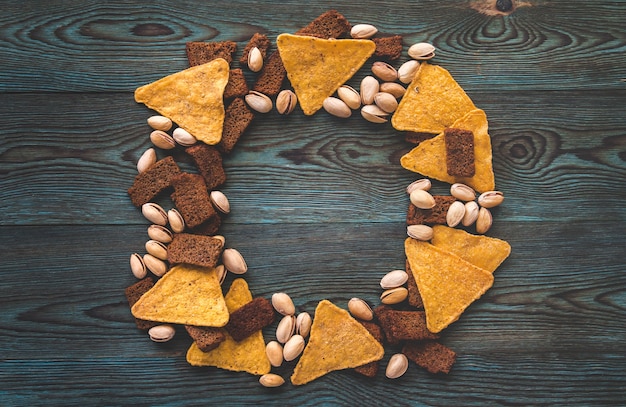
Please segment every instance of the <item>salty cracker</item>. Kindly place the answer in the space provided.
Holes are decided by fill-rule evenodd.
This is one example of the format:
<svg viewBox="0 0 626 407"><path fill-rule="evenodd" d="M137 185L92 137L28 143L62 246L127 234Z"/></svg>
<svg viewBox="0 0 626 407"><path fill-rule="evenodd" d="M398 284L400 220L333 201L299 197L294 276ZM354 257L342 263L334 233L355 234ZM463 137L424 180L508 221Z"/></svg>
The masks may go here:
<svg viewBox="0 0 626 407"><path fill-rule="evenodd" d="M407 238L405 242L405 252L424 304L427 327L432 333L438 333L458 319L468 306L482 295L492 286L494 278L491 273L429 243Z"/></svg>
<svg viewBox="0 0 626 407"><path fill-rule="evenodd" d="M467 232L461 229L457 229L442 225L435 225L433 228L434 235L430 242L441 249L452 253L478 267L493 273L497 268L511 253L511 247L509 243L503 240L483 235L475 235Z"/></svg>
<svg viewBox="0 0 626 407"><path fill-rule="evenodd" d="M193 134L195 138L207 144L213 145L219 143L221 139L225 113L223 99L224 90L229 78L229 66L227 61L222 58L217 58L210 62L183 70L136 89L135 94L135 100L169 118L182 128Z"/></svg>
<svg viewBox="0 0 626 407"><path fill-rule="evenodd" d="M453 123L450 127L472 131L474 135L475 175L471 177L450 176L447 172L446 164L446 150L444 132L433 138L422 142L402 157L400 161L402 167L409 170L437 180L449 183L463 183L472 187L479 192L489 191L495 189L495 177L493 172L491 139L488 133L488 124L486 115L483 110L477 109L471 111Z"/></svg>
<svg viewBox="0 0 626 407"><path fill-rule="evenodd" d="M136 318L154 321L187 325L220 327L225 326L229 319L229 315L219 282L216 269L183 264L173 267L147 292L132 306L131 311Z"/></svg>
<svg viewBox="0 0 626 407"><path fill-rule="evenodd" d="M422 63L398 106L391 120L393 127L397 130L439 134L452 125L455 121L477 107L448 71L440 66Z"/></svg>
<svg viewBox="0 0 626 407"><path fill-rule="evenodd" d="M323 39L315 37L286 34L282 34L277 37L277 46L289 79L298 98L299 103L305 115L311 115L321 108L324 100L333 94L336 90L353 76L374 52L376 48L375 43L370 40L342 39Z"/></svg>
<svg viewBox="0 0 626 407"><path fill-rule="evenodd" d="M358 367L381 359L385 353L381 344L370 334L368 330L346 311L338 307L328 300L323 300L318 303L314 316L308 343L294 370L291 380L293 385L300 385L305 384L332 371Z"/></svg>
<svg viewBox="0 0 626 407"><path fill-rule="evenodd" d="M265 343L261 329L240 342L235 341L228 333L224 332L226 338L218 347L208 352L202 352L194 342L187 352L186 358L188 363L194 366L212 366L232 371L244 371L254 375L262 375L270 372L271 366L265 352ZM244 278L238 278L233 281L229 290L225 297L226 304L230 313L235 311L244 305L252 301L253 297Z"/></svg>

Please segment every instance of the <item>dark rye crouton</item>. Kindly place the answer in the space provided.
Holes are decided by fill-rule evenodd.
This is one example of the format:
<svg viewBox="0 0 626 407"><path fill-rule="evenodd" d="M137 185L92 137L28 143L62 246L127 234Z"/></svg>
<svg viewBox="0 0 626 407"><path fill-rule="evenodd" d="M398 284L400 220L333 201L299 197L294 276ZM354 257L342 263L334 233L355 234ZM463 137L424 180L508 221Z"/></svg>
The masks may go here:
<svg viewBox="0 0 626 407"><path fill-rule="evenodd" d="M188 325L184 325L186 330L199 349L204 352L208 352L219 346L226 338L223 328L211 327L204 327Z"/></svg>
<svg viewBox="0 0 626 407"><path fill-rule="evenodd" d="M379 343L383 344L384 339L384 335L381 327L377 324L373 322L368 321L364 321L358 320L368 331ZM356 372L370 378L375 377L378 371L379 367L379 361L374 361L358 367L354 368Z"/></svg>
<svg viewBox="0 0 626 407"><path fill-rule="evenodd" d="M198 143L185 149L186 153L191 156L198 170L204 181L206 189L210 191L224 184L226 180L226 176L221 155L216 146L210 146L203 143Z"/></svg>
<svg viewBox="0 0 626 407"><path fill-rule="evenodd" d="M422 299L420 294L413 274L408 260L406 262L406 271L408 276L407 283L408 295L407 299L409 304L410 305L416 308L422 308L424 307Z"/></svg>
<svg viewBox="0 0 626 407"><path fill-rule="evenodd" d="M218 147L223 153L227 153L231 152L235 145L252 121L254 117L254 113L249 109L244 100L240 98L235 98L226 109L223 127L222 138Z"/></svg>
<svg viewBox="0 0 626 407"><path fill-rule="evenodd" d="M199 235L184 233L175 233L172 241L168 246L168 261L173 264L178 264L183 263L212 268L216 266L219 260L223 248L223 244L222 240L209 236Z"/></svg>
<svg viewBox="0 0 626 407"><path fill-rule="evenodd" d="M402 352L411 360L431 373L449 373L456 359L456 353L451 349L437 342L431 341L422 341L418 342L407 342L403 347Z"/></svg>
<svg viewBox="0 0 626 407"><path fill-rule="evenodd" d="M129 304L130 308L138 301L140 297L148 291L154 286L154 282L151 277L147 277L138 281L134 284L130 286L125 289L125 295ZM137 328L143 330L147 330L159 324L158 322L143 320L145 319L134 318Z"/></svg>
<svg viewBox="0 0 626 407"><path fill-rule="evenodd" d="M395 36L372 38L376 46L374 56L385 59L390 60L397 60L401 56L403 47L402 42L402 37L399 35L395 35Z"/></svg>
<svg viewBox="0 0 626 407"><path fill-rule="evenodd" d="M232 41L224 41L220 42L186 42L186 52L190 67L197 66L211 61L217 58L222 58L227 61L230 66L233 59L232 56L236 51L237 47L237 43Z"/></svg>
<svg viewBox="0 0 626 407"><path fill-rule="evenodd" d="M390 344L395 345L403 341L410 340L437 339L439 335L430 332L427 328L425 314L423 311L405 311L395 310L386 306L380 306L375 308L374 312L385 334L386 339Z"/></svg>
<svg viewBox="0 0 626 407"><path fill-rule="evenodd" d="M313 36L325 39L332 38L339 38L347 36L351 30L351 25L345 17L336 10L329 10L316 18L303 28L297 31L295 35L302 35Z"/></svg>
<svg viewBox="0 0 626 407"><path fill-rule="evenodd" d="M408 208L406 221L407 225L412 225L425 224L429 225L440 224L446 224L446 218L447 212L450 206L456 199L454 196L446 196L434 195L435 205L432 209L420 209L411 203Z"/></svg>
<svg viewBox="0 0 626 407"><path fill-rule="evenodd" d="M170 196L175 206L182 216L188 228L193 229L205 224L219 222L219 216L216 212L211 202L203 177L199 175L186 173L181 173L173 179L172 184L174 191Z"/></svg>
<svg viewBox="0 0 626 407"><path fill-rule="evenodd" d="M471 177L475 175L474 136L472 131L447 127L444 131L444 136L446 151L446 163L448 176Z"/></svg>
<svg viewBox="0 0 626 407"><path fill-rule="evenodd" d="M229 321L225 327L227 331L235 341L239 342L250 336L255 332L273 323L275 314L274 309L271 302L265 298L261 297L257 297L250 302L239 308L230 315Z"/></svg>
<svg viewBox="0 0 626 407"><path fill-rule="evenodd" d="M158 161L146 170L140 173L135 177L133 185L127 191L133 204L138 207L153 200L158 195L168 189L171 185L173 178L181 172L173 157L169 156Z"/></svg>

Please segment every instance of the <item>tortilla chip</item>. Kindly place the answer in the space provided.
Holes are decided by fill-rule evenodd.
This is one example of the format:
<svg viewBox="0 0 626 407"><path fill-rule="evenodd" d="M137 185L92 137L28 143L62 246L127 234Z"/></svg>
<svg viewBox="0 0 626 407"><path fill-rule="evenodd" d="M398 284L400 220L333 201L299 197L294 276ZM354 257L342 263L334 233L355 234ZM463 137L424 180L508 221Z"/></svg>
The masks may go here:
<svg viewBox="0 0 626 407"><path fill-rule="evenodd" d="M182 264L173 267L147 292L135 303L131 309L132 314L137 318L153 321L188 325L221 327L226 325L229 319L229 315L219 282L216 270L209 268Z"/></svg>
<svg viewBox="0 0 626 407"><path fill-rule="evenodd" d="M478 267L493 273L497 268L509 255L511 251L511 247L508 242L495 238L482 235L475 235L467 232L461 229L457 229L442 225L435 225L433 228L434 233L430 243L444 250L452 253Z"/></svg>
<svg viewBox="0 0 626 407"><path fill-rule="evenodd" d="M474 137L475 175L471 177L463 177L451 176L447 173L446 158L446 150L444 132L433 138L422 142L401 158L401 164L404 168L441 181L451 183L463 183L472 187L479 192L489 191L495 189L495 177L493 172L491 140L488 131L487 118L483 110L475 109L453 123L450 127L473 131Z"/></svg>
<svg viewBox="0 0 626 407"><path fill-rule="evenodd" d="M392 125L396 130L438 134L451 125L470 111L476 109L475 105L447 70L437 65L422 63L419 68L411 84L407 86L407 90L392 117Z"/></svg>
<svg viewBox="0 0 626 407"><path fill-rule="evenodd" d="M208 352L202 352L194 342L188 350L186 357L188 363L194 366L212 366L232 371L244 371L254 375L262 375L270 372L271 366L265 351L265 343L261 329L238 343L225 331L226 339L216 348ZM244 278L239 278L234 280L225 298L228 309L231 313L251 301L253 297Z"/></svg>
<svg viewBox="0 0 626 407"><path fill-rule="evenodd" d="M429 243L407 238L405 242L405 252L423 301L426 315L427 328L434 333L438 333L458 319L468 306L482 295L492 286L494 278L490 272L475 266L455 255L439 248Z"/></svg>
<svg viewBox="0 0 626 407"><path fill-rule="evenodd" d="M321 108L324 100L333 94L336 90L353 76L374 52L376 48L375 43L370 40L344 39L323 39L314 37L282 34L277 37L277 46L289 79L298 98L299 103L305 115L311 115Z"/></svg>
<svg viewBox="0 0 626 407"><path fill-rule="evenodd" d="M219 143L221 139L225 113L223 99L223 95L229 76L229 64L222 58L217 58L210 62L183 70L136 89L135 94L135 100L158 112L174 121L177 125L191 133L195 138L207 144L213 145Z"/></svg>
<svg viewBox="0 0 626 407"><path fill-rule="evenodd" d="M369 333L367 329L350 315L347 311L340 308L327 300L321 300L318 305L315 312L308 343L294 370L291 380L292 384L297 385L305 384L332 371L357 367L381 359L385 353L381 344Z"/></svg>

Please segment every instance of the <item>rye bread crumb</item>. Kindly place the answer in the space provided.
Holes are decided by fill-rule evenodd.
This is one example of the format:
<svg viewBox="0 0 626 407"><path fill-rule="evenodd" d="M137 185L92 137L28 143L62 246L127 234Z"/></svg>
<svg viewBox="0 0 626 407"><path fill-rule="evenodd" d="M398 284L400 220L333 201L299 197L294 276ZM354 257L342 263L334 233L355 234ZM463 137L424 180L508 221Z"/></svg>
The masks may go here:
<svg viewBox="0 0 626 407"><path fill-rule="evenodd" d="M175 233L172 241L168 246L168 261L172 264L178 264L182 263L195 265L203 267L213 268L217 265L223 248L223 244L221 240L210 236L199 235L184 233Z"/></svg>
<svg viewBox="0 0 626 407"><path fill-rule="evenodd" d="M377 324L375 322L358 320L379 343L383 344L384 339L384 335L381 327ZM379 361L374 361L355 368L354 369L356 372L371 378L375 377L378 371L379 367Z"/></svg>
<svg viewBox="0 0 626 407"><path fill-rule="evenodd" d="M232 56L236 51L237 47L237 43L232 41L223 41L221 42L186 42L186 52L189 63L191 67L203 64L211 61L217 58L224 58L230 66L233 60Z"/></svg>
<svg viewBox="0 0 626 407"><path fill-rule="evenodd" d="M169 156L158 161L143 172L139 173L135 178L133 184L127 191L133 204L138 207L153 200L158 195L171 187L171 183L174 177L180 173L180 169L172 157Z"/></svg>
<svg viewBox="0 0 626 407"><path fill-rule="evenodd" d="M470 177L475 175L474 136L472 131L455 128L446 128L444 131L444 136L446 151L446 160L447 172L449 176Z"/></svg>
<svg viewBox="0 0 626 407"><path fill-rule="evenodd" d="M422 142L429 139L433 138L436 136L435 134L423 133L408 131L407 130L404 134L406 142L417 145Z"/></svg>
<svg viewBox="0 0 626 407"><path fill-rule="evenodd" d="M148 291L154 286L154 280L150 277L145 277L125 289L125 295L127 299L128 303L131 308L140 298L144 294ZM158 322L150 321L142 319L134 318L137 328L143 330L147 330L159 324Z"/></svg>
<svg viewBox="0 0 626 407"><path fill-rule="evenodd" d="M230 153L238 141L254 118L254 114L248 107L244 100L240 98L235 98L229 105L226 110L224 120L222 137L218 148L225 154Z"/></svg>
<svg viewBox="0 0 626 407"><path fill-rule="evenodd" d="M332 38L339 38L348 36L351 30L351 25L345 17L336 10L329 10L317 17L306 26L296 32L296 35L304 35L313 36L325 39Z"/></svg>
<svg viewBox="0 0 626 407"><path fill-rule="evenodd" d="M401 351L411 360L431 373L449 373L456 359L456 353L451 349L437 342L431 341L422 341L418 342L407 342Z"/></svg>
<svg viewBox="0 0 626 407"><path fill-rule="evenodd" d="M408 276L407 285L408 293L408 297L407 297L409 305L419 309L423 309L424 305L418 288L408 260L406 262L406 271Z"/></svg>
<svg viewBox="0 0 626 407"><path fill-rule="evenodd" d="M269 56L265 61L262 69L259 74L255 83L252 89L268 96L276 96L282 88L283 83L286 77L286 71L279 53L277 50L272 53Z"/></svg>
<svg viewBox="0 0 626 407"><path fill-rule="evenodd" d="M434 195L435 205L432 209L420 209L411 203L408 208L406 221L407 225L428 224L426 225L442 224L446 224L446 217L448 209L452 203L457 199L452 196L448 196Z"/></svg>
<svg viewBox="0 0 626 407"><path fill-rule="evenodd" d="M399 59L402 53L403 46L402 43L402 36L398 35L393 36L372 38L376 46L374 56L385 59L390 60L395 60Z"/></svg>
<svg viewBox="0 0 626 407"><path fill-rule="evenodd" d="M207 222L209 222L219 217L214 208L211 202L203 177L199 175L186 173L181 173L173 179L172 184L174 188L174 192L170 195L175 206L182 215L187 227L191 229L195 228Z"/></svg>
<svg viewBox="0 0 626 407"><path fill-rule="evenodd" d="M194 145L186 148L185 151L193 160L198 170L204 181L206 189L211 190L215 189L224 184L226 180L226 176L221 155L216 146L210 146L203 143L197 143Z"/></svg>
<svg viewBox="0 0 626 407"><path fill-rule="evenodd" d="M401 343L402 341L411 340L438 339L439 335L430 332L426 326L426 319L424 311L406 311L396 310L386 306L377 306L374 311L377 318L380 323L388 342L393 345Z"/></svg>
<svg viewBox="0 0 626 407"><path fill-rule="evenodd" d="M230 314L229 321L225 327L227 331L235 341L239 342L250 336L255 332L273 323L275 314L274 309L270 301L263 297L258 297L249 302Z"/></svg>
<svg viewBox="0 0 626 407"><path fill-rule="evenodd" d="M223 98L227 100L237 97L243 97L248 94L249 90L242 68L231 69L229 75L229 79L224 90Z"/></svg>
<svg viewBox="0 0 626 407"><path fill-rule="evenodd" d="M186 330L199 349L204 352L208 352L218 347L226 338L226 337L222 328L212 327L203 327L199 326L185 325Z"/></svg>
<svg viewBox="0 0 626 407"><path fill-rule="evenodd" d="M271 44L269 38L264 34L259 33L255 33L246 45L241 56L239 60L241 66L247 66L248 60L248 54L252 48L257 47L261 53L264 60L267 56L267 52Z"/></svg>

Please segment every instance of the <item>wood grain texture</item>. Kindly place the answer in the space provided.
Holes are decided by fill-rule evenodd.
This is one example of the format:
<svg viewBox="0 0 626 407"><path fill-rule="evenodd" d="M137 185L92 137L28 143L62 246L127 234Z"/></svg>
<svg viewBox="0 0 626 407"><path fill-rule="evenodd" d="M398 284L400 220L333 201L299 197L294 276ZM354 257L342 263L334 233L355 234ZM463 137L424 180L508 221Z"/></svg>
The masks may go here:
<svg viewBox="0 0 626 407"><path fill-rule="evenodd" d="M520 405L623 405L626 388L626 276L624 272L626 149L626 85L623 64L625 1L600 2L531 0L508 16L488 16L471 7L488 1L351 2L249 1L41 1L4 3L0 22L0 129L0 246L4 251L0 270L0 405L64 405L269 405ZM494 286L443 334L443 342L458 352L458 360L449 376L431 375L412 364L407 374L395 382L385 378L382 369L373 381L349 372L334 372L303 387L262 388L251 374L188 366L184 357L191 340L179 326L174 341L157 345L136 329L122 290L135 281L127 266L130 253L144 251L147 223L125 194L136 172L136 160L150 144L145 120L152 112L132 100L135 87L187 67L184 42L236 40L240 53L251 34L293 32L332 7L353 22L373 23L385 34L403 34L405 47L416 41L430 41L438 48L435 62L447 68L489 118L497 188L505 192L505 204L494 210L494 225L489 235L509 240L513 253L496 272ZM326 297L344 307L353 295L378 305L380 276L404 265L406 185L420 176L401 169L398 158L411 148L390 125L374 126L357 116L341 121L322 112L312 117L267 115L257 119L225 163L228 180L224 188L234 211L225 218L220 233L245 256L251 270L245 276L254 294L268 297L278 290L290 293L299 311L313 312L318 301ZM185 170L194 171L181 149L172 153ZM447 184L435 183L434 193L448 194ZM288 378L293 362L275 371ZM361 70L350 83L354 86L366 72ZM266 339L274 335L272 326L264 331ZM388 348L383 366L396 349Z"/></svg>

